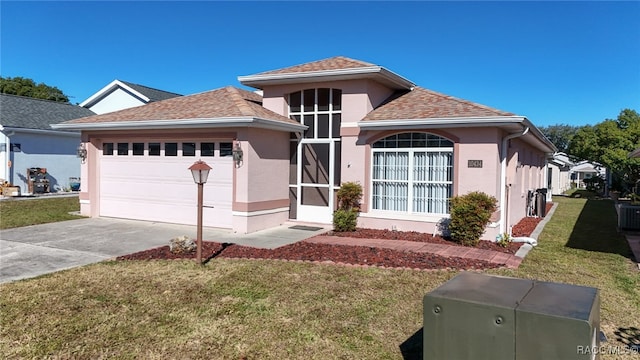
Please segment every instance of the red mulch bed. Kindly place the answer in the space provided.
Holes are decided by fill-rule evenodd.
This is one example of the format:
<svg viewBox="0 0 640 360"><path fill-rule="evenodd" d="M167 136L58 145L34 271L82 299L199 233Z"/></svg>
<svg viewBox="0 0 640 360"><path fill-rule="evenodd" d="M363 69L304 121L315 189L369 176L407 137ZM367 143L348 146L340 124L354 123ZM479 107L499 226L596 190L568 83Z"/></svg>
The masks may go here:
<svg viewBox="0 0 640 360"><path fill-rule="evenodd" d="M479 260L450 257L444 257L432 254L407 252L364 246L352 246L309 243L303 241L273 249L263 249L237 245L203 241L203 259L222 258L241 258L270 259L341 263L347 264L419 269L462 269L466 270L498 268L502 265ZM116 260L188 259L195 259L195 253L179 254L170 253L169 245L119 257Z"/></svg>
<svg viewBox="0 0 640 360"><path fill-rule="evenodd" d="M172 253L168 245L122 256L115 258L118 260L156 260L160 259L164 260L185 259L195 259L196 255L195 251L190 253L176 254ZM221 243L206 241L202 241L202 256L203 260L213 257L223 249L223 244Z"/></svg>
<svg viewBox="0 0 640 360"><path fill-rule="evenodd" d="M420 269L486 269L500 267L501 265L479 260L468 259L453 257L444 257L433 254L407 252L364 246L352 246L309 243L304 241L272 249L262 249L232 244L223 244L215 242L203 241L202 258L208 260L215 258L246 258L292 260L321 262L325 262ZM358 229L353 232L338 233L330 232L335 236L345 236L355 238L375 238L379 239L415 241L451 245L459 245L438 235L434 236L424 233L366 229ZM189 259L195 259L195 253L179 254L171 253L169 245L119 257L116 260ZM513 227L513 236L529 236L533 231L542 218L525 218ZM477 248L513 254L523 245L519 243L512 243L507 247L502 247L490 241L480 241ZM553 204L547 203L547 214Z"/></svg>
<svg viewBox="0 0 640 360"><path fill-rule="evenodd" d="M517 237L526 236L530 236L535 229L538 224L543 220L543 218L525 217L517 224L513 227L512 232L512 236ZM554 203L546 203L546 210L545 214L548 214L552 207Z"/></svg>
<svg viewBox="0 0 640 360"><path fill-rule="evenodd" d="M369 239L401 240L408 241L432 243L457 246L463 246L455 242L446 239L439 235L434 235L412 231L401 231L383 230L359 228L355 231L351 232L330 232L329 234L333 236ZM520 243L510 243L507 247L503 247L494 242L481 240L475 248L489 250L511 254L515 254L522 244Z"/></svg>

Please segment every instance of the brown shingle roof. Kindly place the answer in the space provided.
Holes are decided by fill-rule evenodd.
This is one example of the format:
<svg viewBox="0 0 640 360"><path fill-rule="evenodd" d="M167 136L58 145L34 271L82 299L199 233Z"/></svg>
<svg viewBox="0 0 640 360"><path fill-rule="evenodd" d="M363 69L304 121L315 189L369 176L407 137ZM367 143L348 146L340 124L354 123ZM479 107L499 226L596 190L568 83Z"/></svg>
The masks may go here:
<svg viewBox="0 0 640 360"><path fill-rule="evenodd" d="M492 108L479 104L440 93L419 87L415 87L412 91L396 95L372 111L364 117L363 121L406 119L452 118L457 117L478 117L501 116L512 116L516 114Z"/></svg>
<svg viewBox="0 0 640 360"><path fill-rule="evenodd" d="M377 65L340 56L339 56L329 58L312 62L297 65L285 68L268 71L257 74L258 75L293 73L334 70L356 68L375 66Z"/></svg>
<svg viewBox="0 0 640 360"><path fill-rule="evenodd" d="M154 102L141 106L99 115L81 118L65 122L69 124L121 122L152 120L208 119L239 117L249 117L280 121L295 124L299 124L293 120L262 107L262 97L255 93L233 87L229 86L222 88L192 95L177 97L165 100Z"/></svg>

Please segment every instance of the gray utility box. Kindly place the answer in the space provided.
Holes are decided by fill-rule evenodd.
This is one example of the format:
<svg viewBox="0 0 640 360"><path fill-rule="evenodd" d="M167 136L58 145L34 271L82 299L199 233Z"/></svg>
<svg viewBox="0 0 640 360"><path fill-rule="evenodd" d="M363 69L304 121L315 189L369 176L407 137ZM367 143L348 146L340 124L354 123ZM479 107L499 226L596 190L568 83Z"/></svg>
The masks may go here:
<svg viewBox="0 0 640 360"><path fill-rule="evenodd" d="M463 272L433 291L425 295L423 303L424 317L423 360L489 359L495 360L510 359L525 360L532 359L539 360L598 359L593 350L599 346L599 319L600 301L598 289L580 286Z"/></svg>

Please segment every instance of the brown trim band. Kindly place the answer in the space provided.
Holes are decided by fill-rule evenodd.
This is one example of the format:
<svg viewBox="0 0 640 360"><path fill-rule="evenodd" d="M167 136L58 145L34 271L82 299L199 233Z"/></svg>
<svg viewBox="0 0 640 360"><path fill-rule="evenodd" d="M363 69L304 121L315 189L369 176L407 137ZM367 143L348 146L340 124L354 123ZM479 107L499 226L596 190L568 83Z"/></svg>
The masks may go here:
<svg viewBox="0 0 640 360"><path fill-rule="evenodd" d="M500 219L500 211L499 209L492 213L492 214L489 221L496 222Z"/></svg>
<svg viewBox="0 0 640 360"><path fill-rule="evenodd" d="M232 207L233 211L248 212L267 210L277 209L278 208L289 207L290 203L289 199L280 199L278 200L273 200L245 203L247 202L235 202L234 200Z"/></svg>
<svg viewBox="0 0 640 360"><path fill-rule="evenodd" d="M360 133L360 128L358 127L341 127L340 131L340 135L343 136L358 136Z"/></svg>

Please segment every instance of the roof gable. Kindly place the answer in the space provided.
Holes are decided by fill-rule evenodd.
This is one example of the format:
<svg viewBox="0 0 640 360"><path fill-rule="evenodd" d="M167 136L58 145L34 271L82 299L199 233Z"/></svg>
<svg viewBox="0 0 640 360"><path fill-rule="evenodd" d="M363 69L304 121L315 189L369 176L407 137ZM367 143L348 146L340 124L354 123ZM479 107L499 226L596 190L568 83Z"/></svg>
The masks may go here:
<svg viewBox="0 0 640 360"><path fill-rule="evenodd" d="M296 124L297 122L262 107L262 97L255 93L233 87L229 86L223 88L186 96L182 96L150 103L145 105L104 114L86 117L66 122L66 124L88 124L118 122L132 122L150 120L171 120L233 118L258 118Z"/></svg>
<svg viewBox="0 0 640 360"><path fill-rule="evenodd" d="M157 89L116 79L92 95L81 103L80 106L85 107L91 107L98 103L102 100L107 97L119 88L126 92L131 96L145 103L163 100L180 96L182 95Z"/></svg>
<svg viewBox="0 0 640 360"><path fill-rule="evenodd" d="M397 93L365 116L364 121L421 119L440 118L481 117L510 116L514 116L514 114L462 99L440 93L416 86L413 90L404 92Z"/></svg>
<svg viewBox="0 0 640 360"><path fill-rule="evenodd" d="M0 125L6 127L10 127L30 129L52 130L50 124L59 123L65 121L92 115L95 115L91 110L75 105L34 98L4 94L0 94Z"/></svg>

